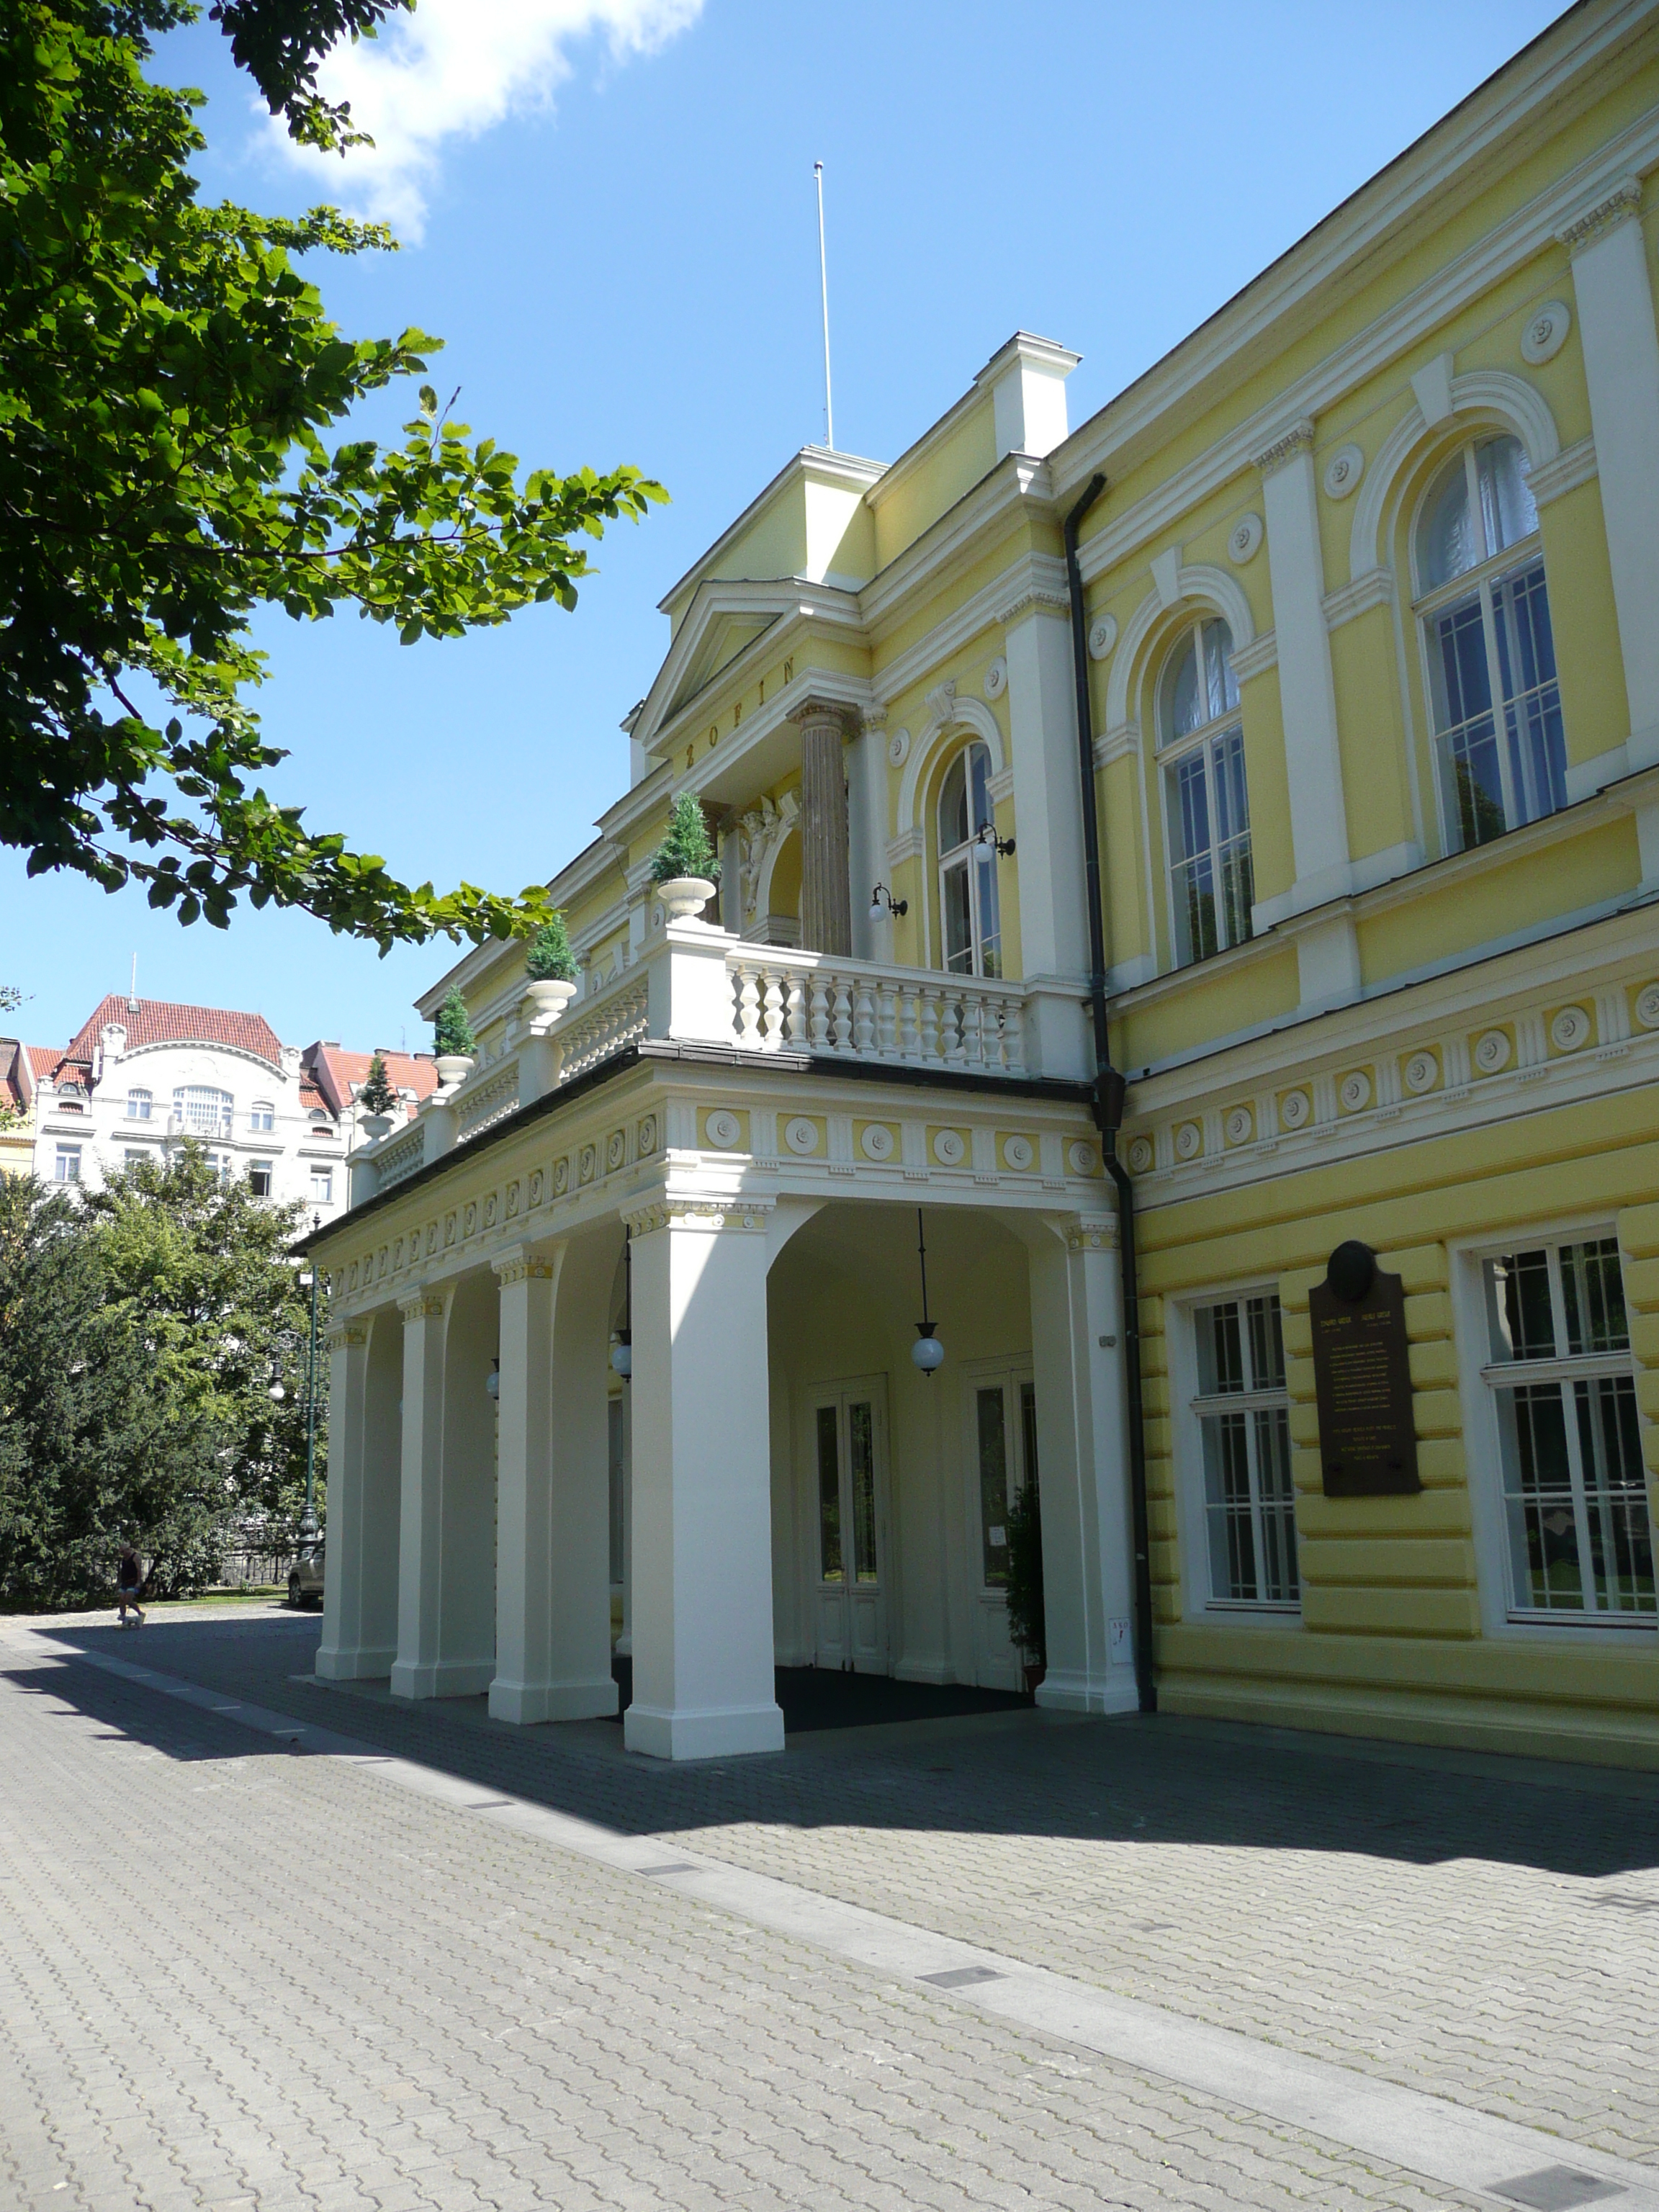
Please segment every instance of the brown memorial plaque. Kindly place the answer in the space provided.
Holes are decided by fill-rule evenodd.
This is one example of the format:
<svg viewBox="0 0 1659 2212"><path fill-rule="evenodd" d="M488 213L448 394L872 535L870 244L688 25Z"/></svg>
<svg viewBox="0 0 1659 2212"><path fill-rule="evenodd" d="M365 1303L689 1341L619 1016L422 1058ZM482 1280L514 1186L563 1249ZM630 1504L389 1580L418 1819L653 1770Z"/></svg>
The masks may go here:
<svg viewBox="0 0 1659 2212"><path fill-rule="evenodd" d="M1420 1491L1401 1280L1380 1272L1370 1249L1356 1242L1342 1244L1330 1257L1326 1281L1312 1287L1310 1303L1320 1448L1326 1496L1346 1497L1413 1493Z"/></svg>

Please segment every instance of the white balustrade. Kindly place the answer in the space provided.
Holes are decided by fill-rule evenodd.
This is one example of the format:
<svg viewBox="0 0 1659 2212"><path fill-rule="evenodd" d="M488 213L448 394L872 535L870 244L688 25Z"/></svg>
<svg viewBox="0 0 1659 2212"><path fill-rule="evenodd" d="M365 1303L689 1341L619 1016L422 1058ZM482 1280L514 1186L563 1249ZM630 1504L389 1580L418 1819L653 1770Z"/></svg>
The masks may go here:
<svg viewBox="0 0 1659 2212"><path fill-rule="evenodd" d="M648 983L643 970L635 970L595 1001L574 1003L550 1031L560 1046L560 1084L567 1083L647 1035Z"/></svg>
<svg viewBox="0 0 1659 2212"><path fill-rule="evenodd" d="M416 1172L424 1163L424 1130L418 1121L394 1138L383 1139L374 1156L377 1189L382 1192L401 1182Z"/></svg>
<svg viewBox="0 0 1659 2212"><path fill-rule="evenodd" d="M910 971L782 948L739 945L727 951L727 968L732 988L734 1040L740 1048L763 1053L792 1052L900 1065L940 1066L994 1077L1026 1075L1023 990L1018 984L933 971Z"/></svg>

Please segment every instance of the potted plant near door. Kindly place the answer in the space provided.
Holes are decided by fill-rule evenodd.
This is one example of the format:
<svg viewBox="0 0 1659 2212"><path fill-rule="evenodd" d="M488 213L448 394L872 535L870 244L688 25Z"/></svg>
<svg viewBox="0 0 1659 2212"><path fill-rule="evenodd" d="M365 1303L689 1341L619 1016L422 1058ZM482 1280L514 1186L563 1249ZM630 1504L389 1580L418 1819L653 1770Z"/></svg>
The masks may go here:
<svg viewBox="0 0 1659 2212"><path fill-rule="evenodd" d="M666 835L652 859L652 875L670 920L696 918L714 895L720 871L700 801L690 792L683 792L673 804Z"/></svg>
<svg viewBox="0 0 1659 2212"><path fill-rule="evenodd" d="M562 911L556 910L548 921L541 925L529 939L526 951L526 995L539 1018L558 1015L575 995L578 973Z"/></svg>
<svg viewBox="0 0 1659 2212"><path fill-rule="evenodd" d="M1031 1479L1010 1503L1006 1511L1006 1612L1010 1639L1023 1654L1025 1686L1031 1694L1045 1677L1047 1662L1040 1504L1036 1482Z"/></svg>
<svg viewBox="0 0 1659 2212"><path fill-rule="evenodd" d="M434 1044L436 1069L441 1085L447 1091L454 1089L473 1068L477 1041L459 988L453 985L440 1007L434 1023Z"/></svg>

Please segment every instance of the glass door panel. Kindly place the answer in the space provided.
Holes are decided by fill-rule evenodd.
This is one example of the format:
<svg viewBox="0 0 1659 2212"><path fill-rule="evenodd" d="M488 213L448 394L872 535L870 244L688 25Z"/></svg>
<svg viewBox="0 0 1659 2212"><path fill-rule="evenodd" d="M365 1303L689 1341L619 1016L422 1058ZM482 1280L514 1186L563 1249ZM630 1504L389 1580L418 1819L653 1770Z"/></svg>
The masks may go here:
<svg viewBox="0 0 1659 2212"><path fill-rule="evenodd" d="M885 1673L889 1668L884 1568L885 1395L884 1377L868 1382L825 1387L811 1408L811 1449L817 1520L814 1658L818 1666Z"/></svg>

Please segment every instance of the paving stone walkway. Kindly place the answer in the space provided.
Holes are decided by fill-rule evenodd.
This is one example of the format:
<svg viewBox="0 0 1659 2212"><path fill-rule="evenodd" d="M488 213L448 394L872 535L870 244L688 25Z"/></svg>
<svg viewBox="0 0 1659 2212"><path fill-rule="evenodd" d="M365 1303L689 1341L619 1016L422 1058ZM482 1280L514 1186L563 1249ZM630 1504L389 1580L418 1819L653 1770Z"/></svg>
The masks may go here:
<svg viewBox="0 0 1659 2212"><path fill-rule="evenodd" d="M1424 2206L1476 2201L818 1953L389 1786L372 1771L270 1752L234 1726L94 1671L35 1655L9 1623L0 1700L0 2170L8 2206ZM1237 1729L994 1717L804 1740L781 1758L673 1770L626 1757L614 1726L508 1730L467 1704L412 1708L306 1683L317 1623L240 1611L121 1636L104 1627L52 1632L335 1729L490 1786L790 1881L1199 2018L1442 2094L1617 2154L1659 2164L1654 2068L1659 1935L1659 1790L1651 1780L1412 1754L1368 1755Z"/></svg>

